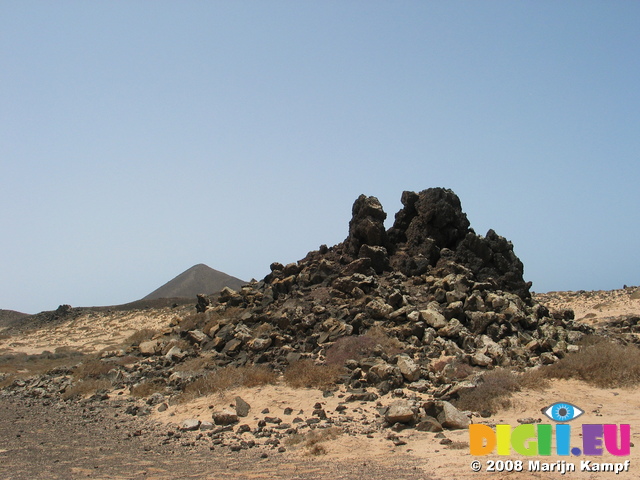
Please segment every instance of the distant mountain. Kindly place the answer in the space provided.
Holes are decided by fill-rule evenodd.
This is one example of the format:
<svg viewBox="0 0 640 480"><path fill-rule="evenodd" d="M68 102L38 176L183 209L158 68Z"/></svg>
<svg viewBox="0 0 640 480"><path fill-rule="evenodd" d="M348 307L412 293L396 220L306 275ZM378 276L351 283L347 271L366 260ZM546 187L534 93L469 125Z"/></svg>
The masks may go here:
<svg viewBox="0 0 640 480"><path fill-rule="evenodd" d="M226 287L236 290L247 283L237 278L211 268L203 264L199 264L190 268L143 298L142 300L147 300L163 298L193 298L198 294L211 294L219 291Z"/></svg>

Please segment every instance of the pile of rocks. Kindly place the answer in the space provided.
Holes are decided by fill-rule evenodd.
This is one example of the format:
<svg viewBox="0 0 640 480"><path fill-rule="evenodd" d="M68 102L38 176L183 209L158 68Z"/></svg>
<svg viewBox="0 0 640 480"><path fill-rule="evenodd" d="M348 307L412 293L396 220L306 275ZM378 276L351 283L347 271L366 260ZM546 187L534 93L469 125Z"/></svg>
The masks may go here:
<svg viewBox="0 0 640 480"><path fill-rule="evenodd" d="M139 345L139 353L171 363L189 356L207 354L219 365L269 364L278 371L295 361L307 357L319 362L330 361L331 345L349 340L357 347L372 330L394 339L398 348L367 348L365 357L348 358L345 383L354 388L375 387L383 394L401 386L447 399L455 396L457 380L438 359L446 355L452 363L484 368L505 367L525 368L554 362L577 348L576 344L591 328L573 321L572 311L552 312L531 298L529 284L523 280L523 267L508 241L491 230L483 237L473 232L456 195L450 190L434 188L417 193L403 192L401 208L391 229L384 230L385 212L376 198L362 195L355 201L347 239L334 247L322 246L294 264L272 263L271 272L261 281L254 281L237 291L226 288L215 298L198 296L197 314L170 327L159 337Z"/></svg>
<svg viewBox="0 0 640 480"><path fill-rule="evenodd" d="M530 284L523 280L523 264L516 256L511 243L491 230L484 237L473 232L457 196L450 189L434 188L418 192L403 192L402 205L390 230L384 227L386 215L377 198L361 195L354 203L347 239L331 248L324 245L294 264L272 263L271 272L262 281L254 281L236 291L226 288L214 298L198 295L195 314L169 325L161 334L129 351L142 357L136 364L113 368L113 384L123 386L154 380L177 392L194 379L192 373L175 371L174 366L187 358L206 355L211 366L266 364L281 372L290 364L306 357L318 363L337 362L331 352L349 350L353 355L340 359L346 373L341 379L347 388L362 390L363 401L375 401L374 387L381 395L403 388L438 399L431 403L403 404L384 413L387 423L420 425L425 429L464 424L447 400L454 399L462 389L474 388L474 380L459 375L460 365L482 369L501 366L521 369L552 363L577 348L577 343L591 328L573 321L572 311L553 312L531 299ZM104 356L123 354L116 351Z"/></svg>

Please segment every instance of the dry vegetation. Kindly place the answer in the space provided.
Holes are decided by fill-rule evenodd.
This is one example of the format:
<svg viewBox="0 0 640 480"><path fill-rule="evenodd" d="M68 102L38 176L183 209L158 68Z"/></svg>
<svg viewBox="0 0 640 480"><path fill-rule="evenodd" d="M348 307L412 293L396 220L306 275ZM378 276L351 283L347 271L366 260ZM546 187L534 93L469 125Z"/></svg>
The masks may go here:
<svg viewBox="0 0 640 480"><path fill-rule="evenodd" d="M160 332L155 329L148 328L144 328L137 331L127 338L124 343L128 345L136 346L148 340L150 340Z"/></svg>
<svg viewBox="0 0 640 480"><path fill-rule="evenodd" d="M305 447L309 455L322 455L327 453L326 448L320 443L336 439L343 433L343 430L337 427L331 427L324 429L318 429L312 430L304 434L294 434L289 436L285 441L285 445L292 446L301 445Z"/></svg>
<svg viewBox="0 0 640 480"><path fill-rule="evenodd" d="M456 407L462 410L483 411L494 413L503 408L508 408L511 404L510 398L512 394L526 388L531 389L545 389L548 385L548 380L544 378L540 369L528 371L524 373L517 373L505 368L498 368L486 372L481 376L475 388L463 391L455 402Z"/></svg>
<svg viewBox="0 0 640 480"><path fill-rule="evenodd" d="M549 386L549 379L575 379L583 381L600 388L611 388L630 387L640 384L640 349L633 345L622 345L603 337L589 336L582 341L581 349L575 353L570 353L554 364L527 371L521 374L500 368L483 373L476 388L463 391L455 403L458 408L465 410L480 411L484 410L494 413L499 410L510 406L510 398L512 394L523 389L543 389Z"/></svg>
<svg viewBox="0 0 640 480"><path fill-rule="evenodd" d="M316 364L310 359L302 359L291 364L284 373L284 379L285 383L294 388L312 388L325 389L335 384L343 370L342 367L334 365L320 365Z"/></svg>
<svg viewBox="0 0 640 480"><path fill-rule="evenodd" d="M188 401L195 398L216 393L221 393L231 388L240 387L254 387L267 384L274 384L277 379L277 374L272 370L265 366L257 365L246 367L235 367L229 366L218 369L198 378L186 386L181 396L180 401Z"/></svg>
<svg viewBox="0 0 640 480"><path fill-rule="evenodd" d="M635 386L640 383L640 349L633 345L621 345L609 339L598 337L586 337L579 352L567 355L557 363L545 367L543 371L546 377L552 378L567 379L571 378L581 380L601 388L614 388Z"/></svg>
<svg viewBox="0 0 640 480"><path fill-rule="evenodd" d="M382 327L374 326L367 331L364 335L342 337L338 339L327 349L326 356L326 361L328 365L342 367L349 360L354 360L358 361L370 355L379 349L390 357L401 352L403 348L403 344L397 339L388 335L388 334Z"/></svg>
<svg viewBox="0 0 640 480"><path fill-rule="evenodd" d="M13 381L37 375L41 375L57 368L70 368L86 357L82 353L62 348L64 349L57 349L55 353L45 351L40 354L28 355L24 353L20 353L0 355L0 375L2 378L0 381L0 389L10 385Z"/></svg>
<svg viewBox="0 0 640 480"><path fill-rule="evenodd" d="M111 389L112 383L107 379L96 379L88 378L88 379L79 381L68 388L62 393L62 398L66 400L71 398L88 396L102 392L106 393Z"/></svg>
<svg viewBox="0 0 640 480"><path fill-rule="evenodd" d="M131 388L130 393L133 397L142 398L150 396L156 393L161 393L166 389L166 385L160 382L152 380L147 380L135 385Z"/></svg>

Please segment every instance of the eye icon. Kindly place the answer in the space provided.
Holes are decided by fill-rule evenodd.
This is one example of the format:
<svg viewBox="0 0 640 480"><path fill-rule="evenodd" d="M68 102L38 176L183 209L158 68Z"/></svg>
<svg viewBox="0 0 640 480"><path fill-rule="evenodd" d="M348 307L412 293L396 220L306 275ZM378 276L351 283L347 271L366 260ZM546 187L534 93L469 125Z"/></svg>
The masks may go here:
<svg viewBox="0 0 640 480"><path fill-rule="evenodd" d="M543 409L543 413L552 420L558 422L567 422L575 419L583 414L584 412L576 406L569 403L563 402L557 402Z"/></svg>

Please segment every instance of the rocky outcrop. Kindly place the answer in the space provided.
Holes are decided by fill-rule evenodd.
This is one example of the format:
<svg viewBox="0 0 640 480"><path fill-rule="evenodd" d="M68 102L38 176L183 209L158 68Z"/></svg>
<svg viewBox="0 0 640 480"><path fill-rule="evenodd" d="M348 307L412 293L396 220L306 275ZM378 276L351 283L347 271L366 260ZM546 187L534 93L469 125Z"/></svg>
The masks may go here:
<svg viewBox="0 0 640 480"><path fill-rule="evenodd" d="M387 237L384 225L384 222L387 216L377 198L360 195L352 207L352 218L349 224L349 235L345 243L347 251L350 255L357 257L362 245L385 247L387 243Z"/></svg>
<svg viewBox="0 0 640 480"><path fill-rule="evenodd" d="M404 385L417 391L430 392L443 401L456 396L456 379L435 365L435 360L444 356L469 367L490 368L498 366L522 368L551 363L571 351L588 328L574 323L570 316L553 317L545 307L533 301L529 293L530 284L524 281L522 263L514 253L512 244L491 230L483 238L473 231L456 195L449 189L435 188L418 192L403 192L402 197L403 208L396 214L394 225L387 231L383 230L386 214L376 197L359 196L353 206L348 238L333 247L323 246L298 262L285 265L274 262L269 275L236 291L226 288L208 303L201 295L198 299L198 308L202 315L214 314L220 319L213 327L192 325L181 333L198 352L214 351L219 365L267 363L280 370L296 359L332 360L332 346L345 342L366 346L360 358L352 357L348 384L354 388L374 386L383 394ZM386 340L375 337L372 332L383 333ZM226 311L236 312L226 318Z"/></svg>

